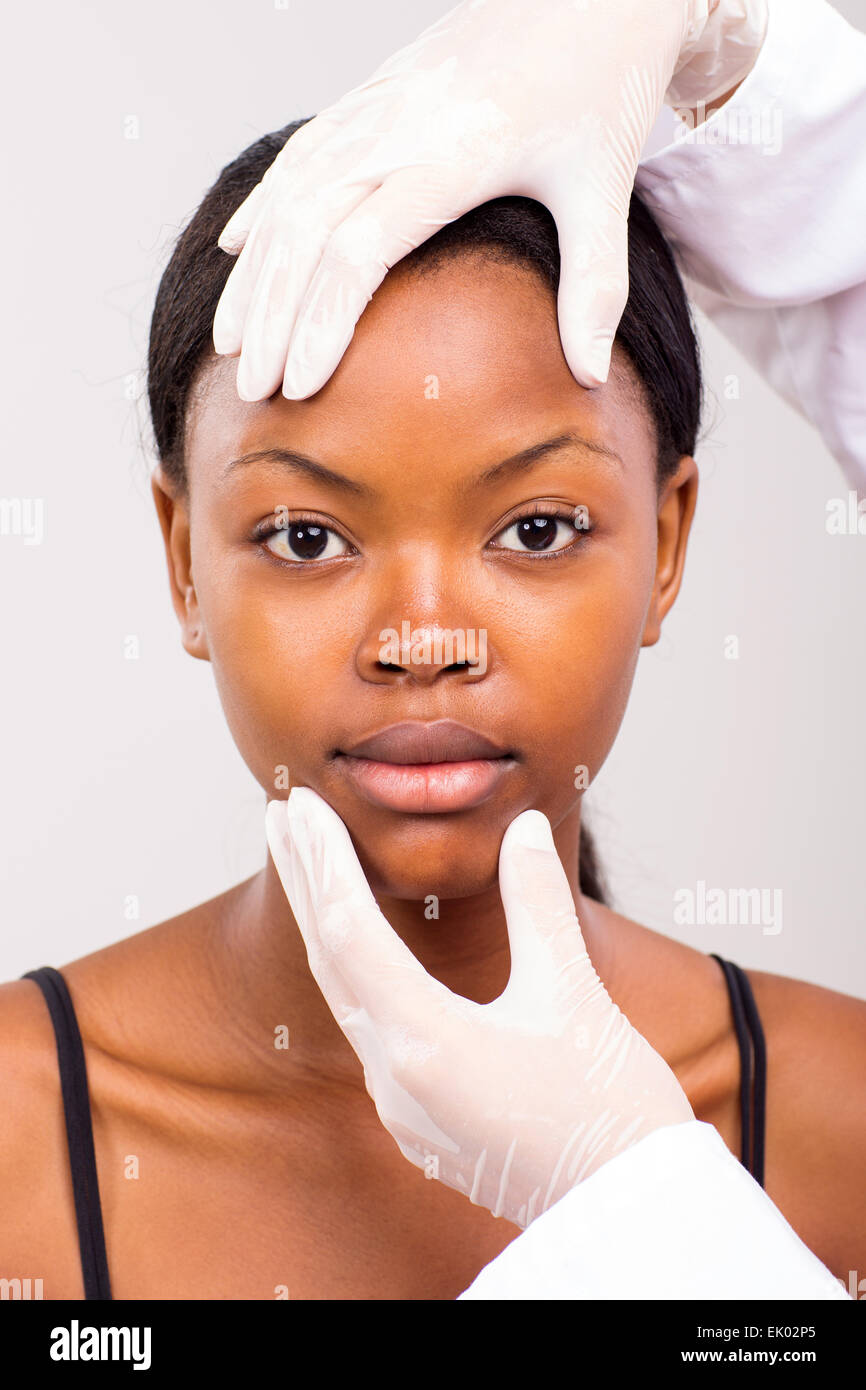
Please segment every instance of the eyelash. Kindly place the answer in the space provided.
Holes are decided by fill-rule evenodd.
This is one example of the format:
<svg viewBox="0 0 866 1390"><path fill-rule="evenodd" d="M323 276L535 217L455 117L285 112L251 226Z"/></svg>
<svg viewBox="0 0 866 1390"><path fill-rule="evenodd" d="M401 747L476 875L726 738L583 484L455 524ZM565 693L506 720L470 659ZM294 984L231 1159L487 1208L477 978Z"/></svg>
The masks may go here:
<svg viewBox="0 0 866 1390"><path fill-rule="evenodd" d="M531 505L510 520L500 530L497 535L512 528L520 522L537 516L564 521L572 526L576 533L576 538L567 545L553 551L541 552L510 550L500 546L494 549L505 550L508 555L519 555L530 558L534 562L542 561L551 562L573 555L581 546L583 540L593 532L594 524L583 528L574 527L573 519L575 508L567 508L562 505L540 501Z"/></svg>
<svg viewBox="0 0 866 1390"><path fill-rule="evenodd" d="M554 551L542 552L512 550L502 546L493 547L510 555L520 555L531 558L535 562L541 561L550 562L571 555L578 549L582 540L591 535L595 528L592 524L582 528L574 527L573 516L576 508L566 508L559 504L537 502L515 516L495 534L499 535L522 521L538 516L565 521L573 526L579 538ZM278 563L291 568L311 568L323 563L331 563L331 559L346 559L350 556L332 557L324 562L317 560L287 560L277 555L264 544L272 536L288 528L273 526L273 518L269 517L258 523L254 529L251 538L260 545L267 555ZM317 526L350 544L336 528L324 525L321 519L311 514L299 513L288 517L288 526L307 525Z"/></svg>

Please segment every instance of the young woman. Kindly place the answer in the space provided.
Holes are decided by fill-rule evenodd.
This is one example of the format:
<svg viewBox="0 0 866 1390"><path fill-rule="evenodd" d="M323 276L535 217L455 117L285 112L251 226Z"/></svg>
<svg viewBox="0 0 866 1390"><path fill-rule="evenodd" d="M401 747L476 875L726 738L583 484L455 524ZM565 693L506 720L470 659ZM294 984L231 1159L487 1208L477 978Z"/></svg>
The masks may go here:
<svg viewBox="0 0 866 1390"><path fill-rule="evenodd" d="M300 784L317 790L345 822L382 912L424 967L456 993L481 1003L499 997L509 977L508 947L497 883L497 852L508 823L532 806L551 820L591 959L610 996L674 1072L697 1117L714 1125L806 1243L839 1279L865 1264L866 1222L859 1182L866 1137L856 1095L866 1054L866 1003L836 992L758 971L739 977L720 961L625 919L609 907L581 816L582 790L602 766L622 720L639 652L654 642L679 589L696 498L701 369L682 285L661 233L636 195L629 220L629 292L607 384L588 393L576 384L563 357L555 319L559 260L555 225L545 207L521 197L497 198L450 224L398 264L377 292L333 378L309 400L240 401L234 360L213 355L213 313L232 263L215 242L230 213L258 182L298 123L256 142L220 175L180 239L161 283L150 333L149 390L159 461L152 487L166 549L170 590L185 650L210 664L237 747L269 800ZM257 875L187 913L45 975L9 983L0 989L0 1093L7 1124L1 1143L4 1262L44 1273L45 1297L141 1299L454 1299L520 1231L407 1164L374 1112L358 1059L324 1001L271 859ZM503 763L489 786L424 811L370 785L354 764L373 734L396 722L453 719ZM85 1127L67 1135L58 1077L58 1042L65 1058L64 983L83 1039L98 1184L89 1169ZM404 623L485 635L484 664L435 654L403 661L382 639ZM742 1114L749 1111L750 1040L734 1021L753 1002L751 1046L769 1062L757 1144L744 1146ZM68 1112L85 1121L87 1096L68 1096Z"/></svg>

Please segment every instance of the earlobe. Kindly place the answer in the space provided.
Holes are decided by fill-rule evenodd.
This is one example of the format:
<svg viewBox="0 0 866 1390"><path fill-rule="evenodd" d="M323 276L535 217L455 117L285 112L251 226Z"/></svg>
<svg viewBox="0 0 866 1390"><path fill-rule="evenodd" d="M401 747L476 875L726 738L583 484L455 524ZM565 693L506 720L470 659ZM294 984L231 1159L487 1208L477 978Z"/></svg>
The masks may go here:
<svg viewBox="0 0 866 1390"><path fill-rule="evenodd" d="M696 504L699 474L695 459L688 454L680 457L676 472L667 480L660 495L658 509L658 538L656 572L641 646L654 646L660 638L662 621L676 599L681 584L689 535Z"/></svg>
<svg viewBox="0 0 866 1390"><path fill-rule="evenodd" d="M182 645L188 654L198 659L210 660L191 570L190 532L186 501L179 494L158 464L151 475L151 488L164 543L172 603L181 628Z"/></svg>
<svg viewBox="0 0 866 1390"><path fill-rule="evenodd" d="M206 661L210 660L205 637L198 626L194 626L189 632L182 631L182 644L186 652L194 658Z"/></svg>

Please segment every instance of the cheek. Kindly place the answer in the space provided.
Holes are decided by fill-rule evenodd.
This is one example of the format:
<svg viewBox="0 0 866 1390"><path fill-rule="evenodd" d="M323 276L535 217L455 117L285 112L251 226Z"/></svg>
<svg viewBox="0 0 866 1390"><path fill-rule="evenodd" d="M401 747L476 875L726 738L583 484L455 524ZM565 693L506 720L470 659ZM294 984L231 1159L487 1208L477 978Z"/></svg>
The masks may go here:
<svg viewBox="0 0 866 1390"><path fill-rule="evenodd" d="M562 782L563 794L574 796L575 765L585 765L592 780L610 751L625 712L640 651L652 589L654 552L646 540L631 547L602 547L582 566L576 566L565 583L550 584L547 594L534 596L531 605L522 611L520 625L513 625L508 638L509 660L527 724L534 732L535 754L544 757L552 783Z"/></svg>
<svg viewBox="0 0 866 1390"><path fill-rule="evenodd" d="M279 767L288 767L293 782L304 780L305 771L319 764L326 751L317 731L336 727L328 715L345 679L347 655L352 649L351 626L337 604L316 601L316 595L293 593L292 575L252 573L246 568L232 575L212 576L203 596L197 582L215 683L231 734L252 775L270 795L286 784L279 780Z"/></svg>

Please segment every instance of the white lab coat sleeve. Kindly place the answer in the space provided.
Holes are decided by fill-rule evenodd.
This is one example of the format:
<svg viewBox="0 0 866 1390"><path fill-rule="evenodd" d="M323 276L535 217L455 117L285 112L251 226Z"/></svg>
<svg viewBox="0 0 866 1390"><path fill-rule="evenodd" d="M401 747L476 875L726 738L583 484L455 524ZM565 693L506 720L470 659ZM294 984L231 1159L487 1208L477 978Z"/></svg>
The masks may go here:
<svg viewBox="0 0 866 1390"><path fill-rule="evenodd" d="M779 394L811 421L840 465L851 488L866 498L866 59L866 35L851 26L826 0L768 0L768 29L756 63L733 97L697 125L678 124L675 140L640 163L635 183L671 244L691 297Z"/></svg>
<svg viewBox="0 0 866 1390"><path fill-rule="evenodd" d="M802 1299L852 1299L844 1286L803 1243L755 1179L728 1149L716 1128L705 1122L693 1120L656 1130L596 1170L541 1215L484 1268L457 1300Z"/></svg>

